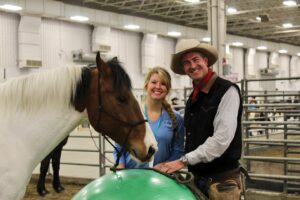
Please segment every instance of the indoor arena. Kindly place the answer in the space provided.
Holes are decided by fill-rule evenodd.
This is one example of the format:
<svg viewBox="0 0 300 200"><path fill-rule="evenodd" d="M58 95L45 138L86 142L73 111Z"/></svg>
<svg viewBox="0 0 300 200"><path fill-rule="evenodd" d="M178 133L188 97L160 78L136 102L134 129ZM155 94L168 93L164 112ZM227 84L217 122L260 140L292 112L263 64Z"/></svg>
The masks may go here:
<svg viewBox="0 0 300 200"><path fill-rule="evenodd" d="M204 199L219 200L295 200L300 198L300 0L0 0L0 200L200 200Z"/></svg>

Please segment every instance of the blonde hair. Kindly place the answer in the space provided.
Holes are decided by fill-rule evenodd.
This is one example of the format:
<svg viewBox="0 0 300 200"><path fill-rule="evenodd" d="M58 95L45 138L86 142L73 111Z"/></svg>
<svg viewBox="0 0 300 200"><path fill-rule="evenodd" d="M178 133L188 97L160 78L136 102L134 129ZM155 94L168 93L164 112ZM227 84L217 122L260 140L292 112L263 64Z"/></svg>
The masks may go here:
<svg viewBox="0 0 300 200"><path fill-rule="evenodd" d="M157 66L155 67L150 69L145 78L144 85L144 90L146 90L149 82L152 75L157 74L159 75L159 77L166 86L167 90L167 93L168 95L171 89L171 77L168 71L165 69L159 66ZM176 117L174 111L173 111L171 106L165 98L162 103L163 108L165 109L172 121L173 130L177 129L178 126Z"/></svg>

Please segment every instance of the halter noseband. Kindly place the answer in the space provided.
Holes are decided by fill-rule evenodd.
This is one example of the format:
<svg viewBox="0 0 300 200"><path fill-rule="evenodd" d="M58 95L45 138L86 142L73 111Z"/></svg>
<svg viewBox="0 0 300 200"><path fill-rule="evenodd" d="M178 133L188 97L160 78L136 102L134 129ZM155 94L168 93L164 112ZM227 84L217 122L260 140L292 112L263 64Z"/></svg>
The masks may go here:
<svg viewBox="0 0 300 200"><path fill-rule="evenodd" d="M115 164L113 168L110 168L114 171L116 168L118 166L121 155L125 152L125 145L126 145L130 134L133 128L144 123L148 121L149 120L144 119L133 123L124 121L116 117L105 110L102 104L101 91L101 84L99 84L101 79L101 74L99 70L98 71L98 95L99 103L98 108L99 112L97 120L97 127L99 131L101 118L101 113L103 113L105 114L114 120L122 124L123 124L124 127L129 127L129 130L123 143L121 147L121 151L118 150L114 144L110 141L106 135L102 133L103 137L110 143L117 152L117 159Z"/></svg>

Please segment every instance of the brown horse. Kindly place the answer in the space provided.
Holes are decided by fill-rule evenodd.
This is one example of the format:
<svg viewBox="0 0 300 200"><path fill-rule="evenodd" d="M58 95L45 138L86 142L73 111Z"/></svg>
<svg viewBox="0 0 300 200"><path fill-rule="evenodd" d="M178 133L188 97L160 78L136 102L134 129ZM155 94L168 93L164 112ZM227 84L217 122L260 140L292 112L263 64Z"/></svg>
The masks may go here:
<svg viewBox="0 0 300 200"><path fill-rule="evenodd" d="M59 68L10 80L0 85L0 150L1 154L0 173L0 199L11 200L22 199L34 167L60 143L87 115L92 126L98 132L107 135L116 142L121 144L138 160L143 162L149 160L155 152L157 144L149 126L145 121L139 105L131 91L131 84L129 76L120 65L116 58L106 63L101 59L99 52L96 57L96 68L79 67L67 67Z"/></svg>

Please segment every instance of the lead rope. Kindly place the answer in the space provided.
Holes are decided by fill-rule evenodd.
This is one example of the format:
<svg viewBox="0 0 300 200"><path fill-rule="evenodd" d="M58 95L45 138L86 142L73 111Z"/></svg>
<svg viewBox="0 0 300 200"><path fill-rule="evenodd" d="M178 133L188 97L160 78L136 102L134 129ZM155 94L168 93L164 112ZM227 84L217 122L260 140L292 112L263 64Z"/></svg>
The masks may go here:
<svg viewBox="0 0 300 200"><path fill-rule="evenodd" d="M125 151L125 148L123 148L123 145L120 152L117 147L113 144L107 136L103 134L101 134L104 138L114 149L117 153L117 159L115 164L105 157L106 156L100 155L103 157L107 160L112 164L113 164L113 167L109 168L112 169L110 170L115 172L117 168L116 168L119 164L119 162L120 158ZM93 136L90 126L89 125L89 129L90 135L94 144L94 145L99 152L100 152L100 148L96 143ZM124 146L125 145L127 141L132 128L131 128L128 133L126 138L124 142Z"/></svg>
<svg viewBox="0 0 300 200"><path fill-rule="evenodd" d="M155 169L152 169L155 171L172 179L173 179L179 183L182 184L186 185L193 193L197 200L208 200L208 198L198 189L197 188L194 182L194 177L192 173L187 171L184 171L180 170L175 172L171 174L164 173Z"/></svg>

